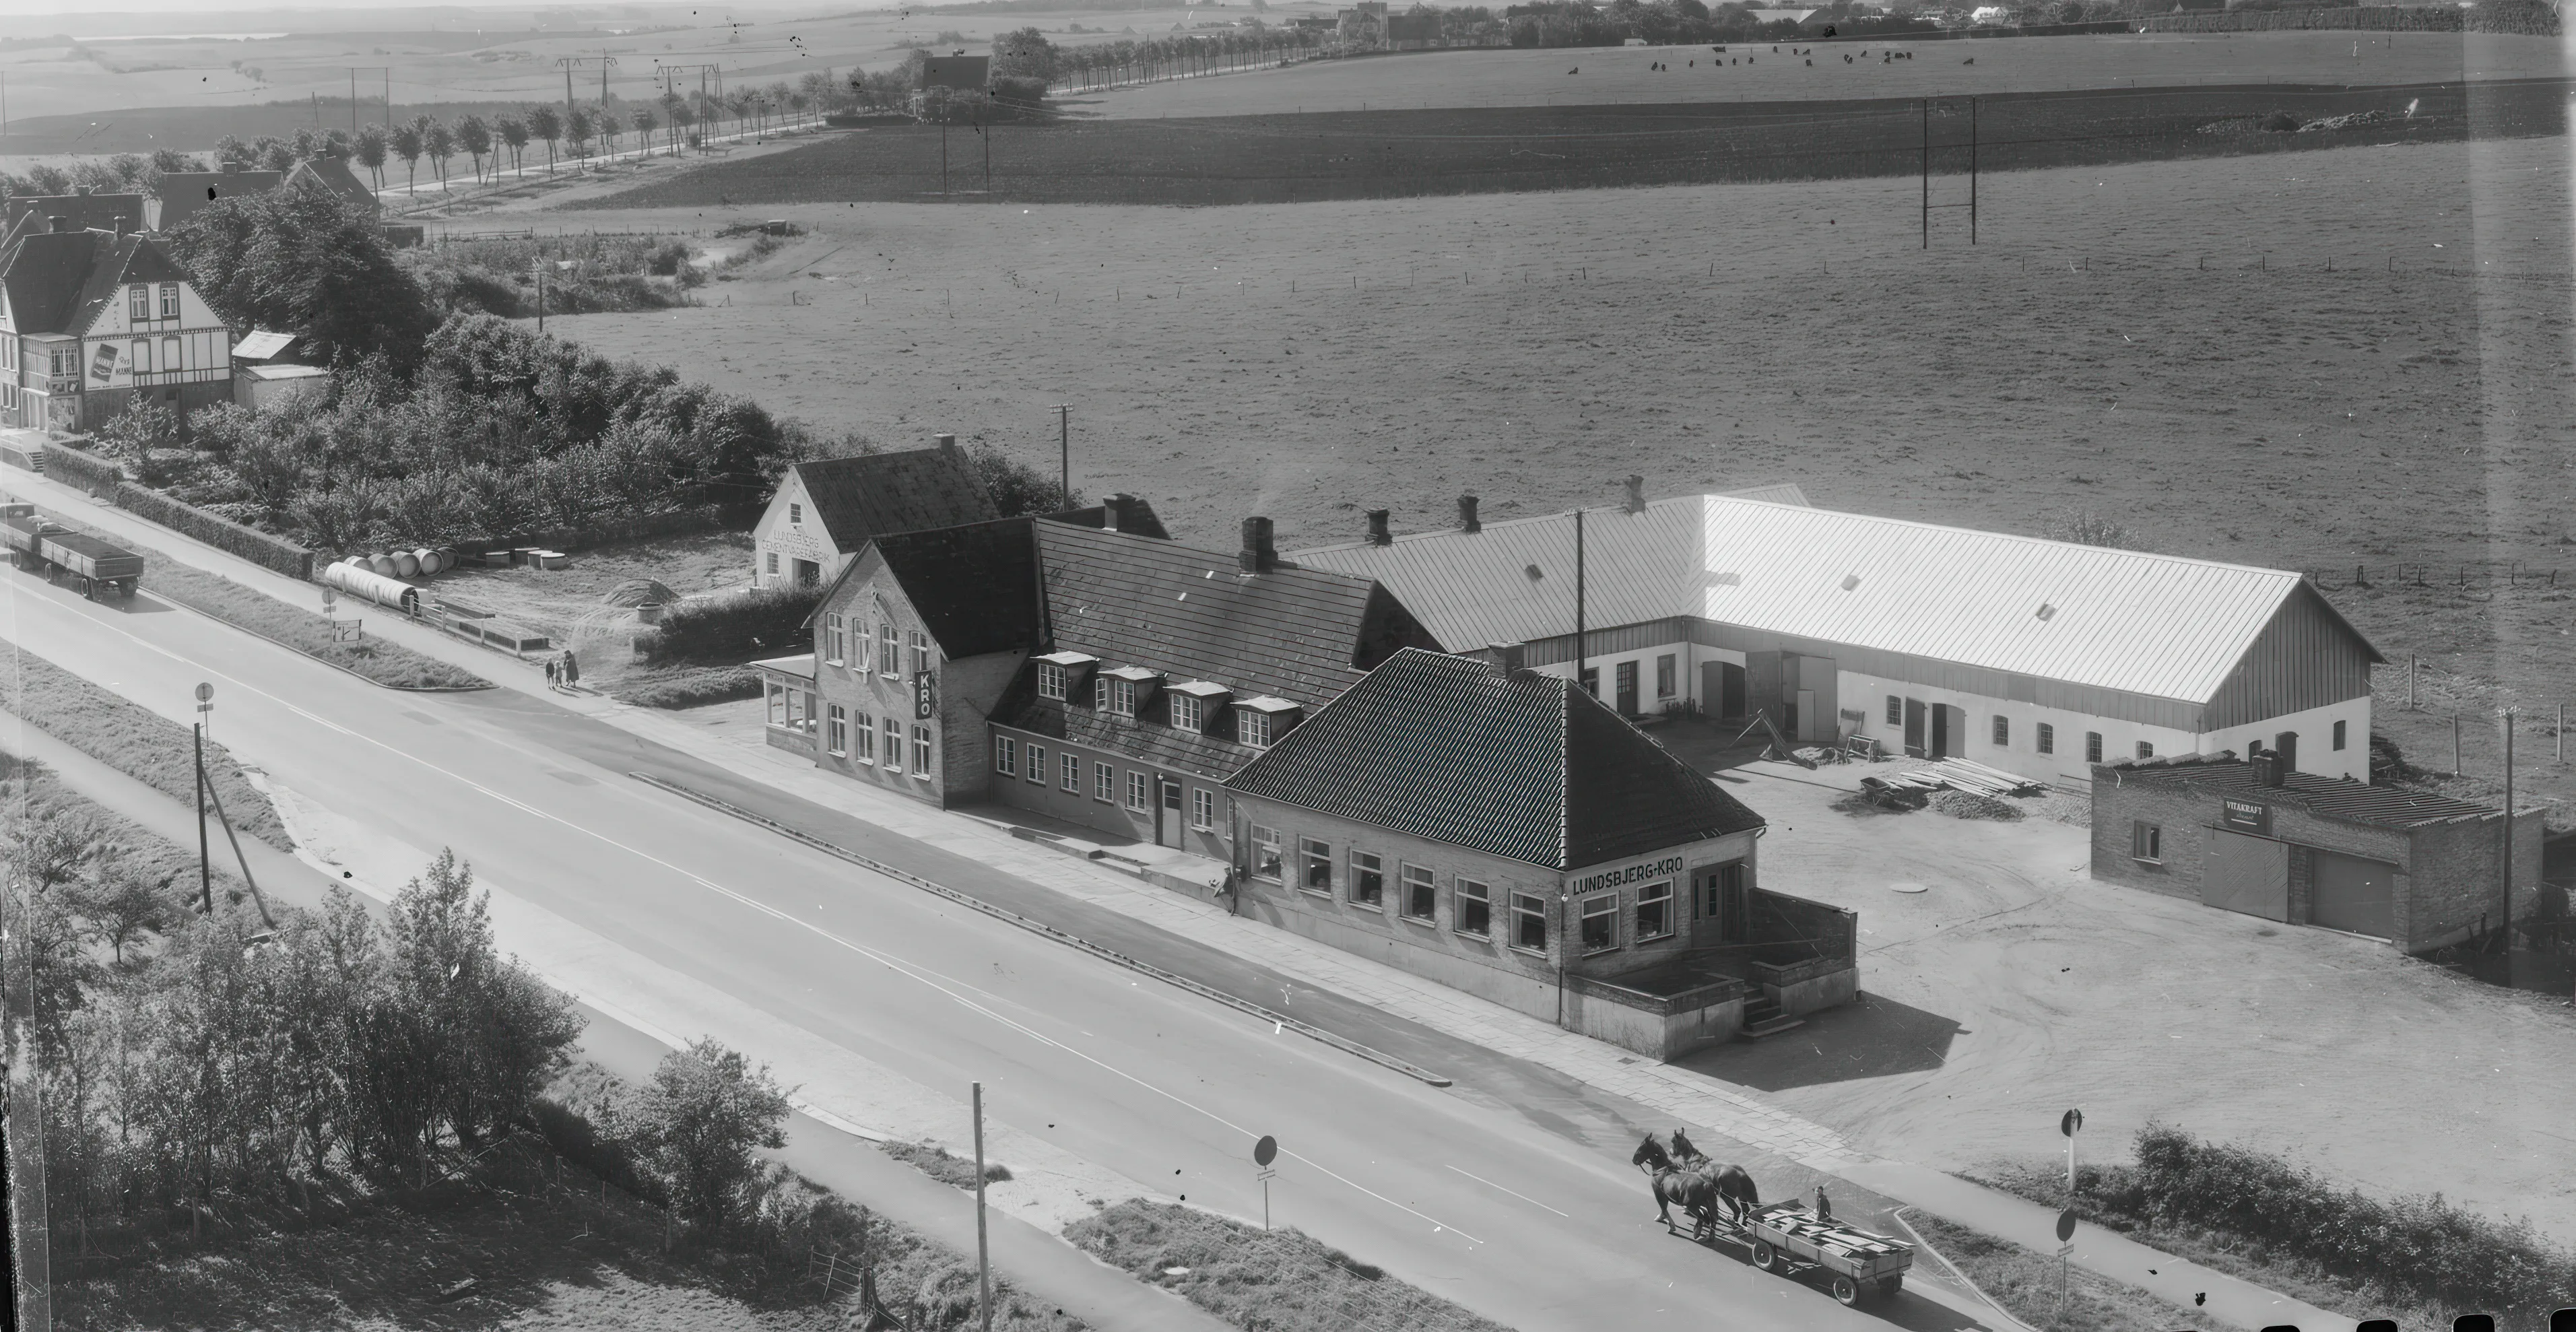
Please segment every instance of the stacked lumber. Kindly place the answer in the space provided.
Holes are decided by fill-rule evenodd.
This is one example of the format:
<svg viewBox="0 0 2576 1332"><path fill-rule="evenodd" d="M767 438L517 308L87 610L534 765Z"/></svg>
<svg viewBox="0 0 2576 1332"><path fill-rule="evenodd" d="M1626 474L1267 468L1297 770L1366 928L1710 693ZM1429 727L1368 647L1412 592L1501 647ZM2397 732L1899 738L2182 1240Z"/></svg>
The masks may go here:
<svg viewBox="0 0 2576 1332"><path fill-rule="evenodd" d="M1952 789L1998 798L2037 792L2044 788L2042 783L1968 760L1949 757L1930 767L1899 773L1884 779L1889 785L1931 790Z"/></svg>

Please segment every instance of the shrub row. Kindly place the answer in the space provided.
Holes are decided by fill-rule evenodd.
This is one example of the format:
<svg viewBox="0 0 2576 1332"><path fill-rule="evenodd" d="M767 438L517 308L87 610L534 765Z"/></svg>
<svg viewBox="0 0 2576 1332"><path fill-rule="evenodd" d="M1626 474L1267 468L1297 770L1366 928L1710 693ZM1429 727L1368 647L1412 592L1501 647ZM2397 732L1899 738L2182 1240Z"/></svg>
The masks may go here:
<svg viewBox="0 0 2576 1332"><path fill-rule="evenodd" d="M101 498L112 496L125 481L124 473L117 465L102 457L64 444L49 441L44 445L45 473L48 477L68 481Z"/></svg>
<svg viewBox="0 0 2576 1332"><path fill-rule="evenodd" d="M115 487L115 503L135 515L286 576L305 581L312 579L315 553L304 547L256 530L131 482L123 482Z"/></svg>
<svg viewBox="0 0 2576 1332"><path fill-rule="evenodd" d="M724 597L689 600L667 610L658 626L637 638L638 655L651 664L719 660L760 652L781 656L809 648L812 636L804 623L821 603L821 587L772 586Z"/></svg>
<svg viewBox="0 0 2576 1332"><path fill-rule="evenodd" d="M2138 1204L2158 1224L2184 1223L2212 1227L2312 1261L2332 1274L2388 1295L2503 1313L2547 1312L2576 1287L2576 1258L2548 1243L2527 1221L2500 1222L2454 1208L2438 1194L2403 1196L2385 1201L2331 1185L2279 1156L2201 1141L2169 1126L2149 1125L2137 1136L2137 1165L2124 1181L2105 1174L2102 1190L2105 1202Z"/></svg>

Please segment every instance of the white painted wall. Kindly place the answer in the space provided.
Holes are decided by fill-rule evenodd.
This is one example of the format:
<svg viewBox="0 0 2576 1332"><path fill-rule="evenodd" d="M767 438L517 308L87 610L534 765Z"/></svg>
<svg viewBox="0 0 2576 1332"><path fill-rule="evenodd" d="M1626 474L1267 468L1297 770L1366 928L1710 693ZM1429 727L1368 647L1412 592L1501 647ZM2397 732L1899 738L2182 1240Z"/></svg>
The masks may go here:
<svg viewBox="0 0 2576 1332"><path fill-rule="evenodd" d="M796 559L811 560L820 566L820 584L828 586L839 574L850 557L840 553L816 513L800 477L792 471L786 474L754 529L753 584L759 587L792 583ZM774 575L768 570L773 554L778 567Z"/></svg>
<svg viewBox="0 0 2576 1332"><path fill-rule="evenodd" d="M2350 777L2366 783L2369 779L2368 739L2371 721L2371 700L2366 696L2323 707L2205 734L2193 746L2204 754L2231 749L2241 758L2249 754L2249 741L2259 740L2270 749L2281 732L2297 732L2297 771L2330 777ZM2332 747L2334 722L2346 723L2346 745L2340 752Z"/></svg>

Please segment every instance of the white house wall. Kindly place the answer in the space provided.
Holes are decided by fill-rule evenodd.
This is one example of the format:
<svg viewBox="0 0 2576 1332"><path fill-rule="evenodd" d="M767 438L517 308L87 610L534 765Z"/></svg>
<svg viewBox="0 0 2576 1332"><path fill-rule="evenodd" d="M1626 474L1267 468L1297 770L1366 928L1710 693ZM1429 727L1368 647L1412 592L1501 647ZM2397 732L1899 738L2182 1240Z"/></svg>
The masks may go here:
<svg viewBox="0 0 2576 1332"><path fill-rule="evenodd" d="M1887 721L1885 701L1888 695L1958 708L1966 714L1965 733L1949 736L1949 754L2044 782L2081 789L2089 784L2085 744L2087 733L2101 733L2104 760L2135 756L2138 742L2151 744L2156 755L2174 755L2196 751L2199 738L2190 731L2144 724L1853 672L1837 671L1838 707L1864 713L1857 733L1876 739L1889 754L1904 754L1904 725ZM2044 722L2054 727L2054 753L2042 754L2037 751L2038 726ZM1992 719L2000 714L2009 720L2007 745L1992 744Z"/></svg>
<svg viewBox="0 0 2576 1332"><path fill-rule="evenodd" d="M841 553L820 520L800 477L792 471L786 474L754 529L754 587L793 583L794 560L806 559L820 566L819 584L827 586L837 578L849 557ZM801 521L790 522L791 505L801 508ZM775 554L778 570L774 575L769 571L770 557Z"/></svg>
<svg viewBox="0 0 2576 1332"><path fill-rule="evenodd" d="M2202 735L2194 747L2204 754L2228 749L2243 757L2249 754L2249 742L2260 740L2267 749L2274 746L2280 733L2291 732L2298 736L2295 760L2298 771L2326 777L2348 777L2365 782L2369 780L2368 739L2371 721L2371 700L2366 696ZM2332 748L2334 722L2346 723L2346 745L2340 752Z"/></svg>

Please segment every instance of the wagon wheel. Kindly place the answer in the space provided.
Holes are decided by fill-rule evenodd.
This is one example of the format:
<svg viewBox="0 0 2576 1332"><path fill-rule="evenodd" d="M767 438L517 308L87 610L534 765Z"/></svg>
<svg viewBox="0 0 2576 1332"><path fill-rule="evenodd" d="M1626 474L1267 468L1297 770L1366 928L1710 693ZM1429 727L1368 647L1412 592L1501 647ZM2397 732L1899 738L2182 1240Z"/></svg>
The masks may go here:
<svg viewBox="0 0 2576 1332"><path fill-rule="evenodd" d="M1831 1284L1831 1293L1837 1302L1848 1307L1857 1307L1863 1300L1862 1287L1851 1277L1836 1273Z"/></svg>
<svg viewBox="0 0 2576 1332"><path fill-rule="evenodd" d="M1773 1271L1779 1262L1778 1254L1769 1243L1756 1239L1751 1246L1751 1259L1755 1267L1766 1272Z"/></svg>

